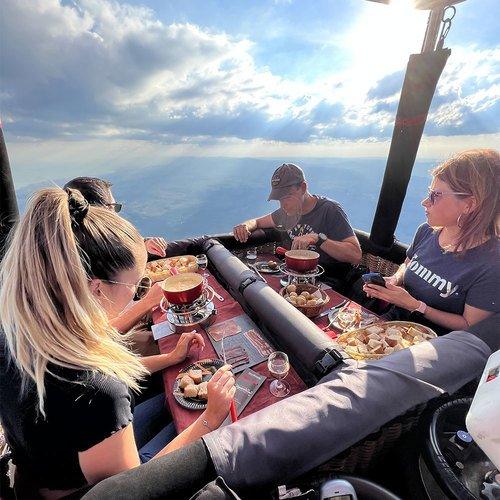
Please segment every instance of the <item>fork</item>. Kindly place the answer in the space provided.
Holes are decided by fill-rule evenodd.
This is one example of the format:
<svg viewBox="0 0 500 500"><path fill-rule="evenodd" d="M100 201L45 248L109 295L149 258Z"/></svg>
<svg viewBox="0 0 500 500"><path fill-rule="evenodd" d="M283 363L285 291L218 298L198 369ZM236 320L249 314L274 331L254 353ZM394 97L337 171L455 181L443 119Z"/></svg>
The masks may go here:
<svg viewBox="0 0 500 500"><path fill-rule="evenodd" d="M230 414L231 420L234 424L238 419L235 405L234 398L232 398L230 404ZM227 364L226 353L224 345L224 332L222 335L221 342L221 346L224 365L226 365Z"/></svg>
<svg viewBox="0 0 500 500"><path fill-rule="evenodd" d="M328 309L317 316L317 318L321 318L330 314L330 312L334 311L343 307L349 302L347 298L340 303Z"/></svg>

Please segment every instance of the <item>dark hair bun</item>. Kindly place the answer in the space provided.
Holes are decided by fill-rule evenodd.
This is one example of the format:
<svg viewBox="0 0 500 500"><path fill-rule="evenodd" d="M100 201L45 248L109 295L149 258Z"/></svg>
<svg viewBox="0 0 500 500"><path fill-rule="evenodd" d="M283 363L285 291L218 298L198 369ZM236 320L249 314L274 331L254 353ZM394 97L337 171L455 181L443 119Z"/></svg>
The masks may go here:
<svg viewBox="0 0 500 500"><path fill-rule="evenodd" d="M89 203L78 190L73 189L69 188L65 188L65 190L68 195L68 204L69 212L73 227L81 225L84 219L88 212L89 208Z"/></svg>

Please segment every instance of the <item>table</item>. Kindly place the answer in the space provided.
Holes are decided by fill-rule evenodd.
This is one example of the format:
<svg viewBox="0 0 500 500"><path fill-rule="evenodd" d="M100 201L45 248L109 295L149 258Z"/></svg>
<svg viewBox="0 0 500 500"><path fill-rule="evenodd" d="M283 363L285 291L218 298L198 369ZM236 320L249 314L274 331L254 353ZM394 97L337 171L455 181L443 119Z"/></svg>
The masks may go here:
<svg viewBox="0 0 500 500"><path fill-rule="evenodd" d="M200 352L196 349L192 349L185 361L164 370L163 375L166 397L177 432L181 432L197 419L201 412L185 409L177 403L172 393L173 385L180 370L199 359L216 358L217 355L205 331L199 327L198 332L205 338L205 348ZM213 299L218 312L214 325L245 313L240 305L218 281L206 270L209 285L225 299L221 302L217 298ZM267 363L263 362L251 368L269 379L260 388L238 418L240 419L282 399L274 397L269 391L269 385L272 379L267 368ZM291 366L287 379L291 389L289 396L307 389L306 385ZM173 350L179 338L179 334L174 334L159 340L159 352L166 353ZM345 297L328 287L325 291L330 296L329 308L343 301ZM279 275L266 274L265 278L271 288L278 292L281 287ZM154 324L165 320L165 314L158 309L152 313ZM328 316L316 320L317 327L322 329L328 326ZM335 338L340 332L333 328L322 331L331 338ZM259 253L259 260L267 261L274 256Z"/></svg>

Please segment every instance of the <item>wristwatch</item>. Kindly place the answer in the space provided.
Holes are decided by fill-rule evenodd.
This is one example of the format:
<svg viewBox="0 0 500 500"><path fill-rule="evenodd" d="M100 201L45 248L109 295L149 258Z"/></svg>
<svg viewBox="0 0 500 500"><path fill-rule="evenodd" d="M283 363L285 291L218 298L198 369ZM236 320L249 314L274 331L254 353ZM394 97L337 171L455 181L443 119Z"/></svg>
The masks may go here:
<svg viewBox="0 0 500 500"><path fill-rule="evenodd" d="M417 308L411 311L413 313L419 313L423 315L424 315L427 309L427 305L422 301L419 301L419 304Z"/></svg>
<svg viewBox="0 0 500 500"><path fill-rule="evenodd" d="M326 235L323 233L319 233L318 236L318 240L317 245L320 247L328 239Z"/></svg>

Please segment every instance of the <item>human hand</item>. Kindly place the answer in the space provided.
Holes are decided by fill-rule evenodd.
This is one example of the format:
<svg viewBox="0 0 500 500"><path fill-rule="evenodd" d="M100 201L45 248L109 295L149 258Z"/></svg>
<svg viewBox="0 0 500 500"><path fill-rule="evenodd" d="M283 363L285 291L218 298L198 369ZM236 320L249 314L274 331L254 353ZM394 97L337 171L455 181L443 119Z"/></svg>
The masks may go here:
<svg viewBox="0 0 500 500"><path fill-rule="evenodd" d="M219 427L229 413L230 405L236 391L234 375L232 374L230 365L223 365L212 377L208 383L207 389L208 391L208 400L206 412L206 417L211 429Z"/></svg>
<svg viewBox="0 0 500 500"><path fill-rule="evenodd" d="M386 281L386 287L368 283L363 286L363 289L369 298L370 297L377 298L393 304L399 307L401 307L410 311L415 310L419 305L419 301L412 297L406 289L402 287L394 285Z"/></svg>
<svg viewBox="0 0 500 500"><path fill-rule="evenodd" d="M247 241L251 233L248 228L248 226L244 223L242 223L235 226L234 226L233 230L233 234L236 240L243 243Z"/></svg>
<svg viewBox="0 0 500 500"><path fill-rule="evenodd" d="M174 364L181 362L186 358L189 351L192 346L198 346L198 348L203 349L205 345L205 341L201 335L195 331L190 332L186 332L182 333L178 341L174 350L170 354L171 359Z"/></svg>
<svg viewBox="0 0 500 500"><path fill-rule="evenodd" d="M391 275L393 276L384 277L386 284L397 285L398 285L398 279L396 275Z"/></svg>
<svg viewBox="0 0 500 500"><path fill-rule="evenodd" d="M291 249L308 249L309 246L314 245L318 242L318 234L314 233L310 233L305 235L300 236L296 236L292 241Z"/></svg>
<svg viewBox="0 0 500 500"><path fill-rule="evenodd" d="M162 257L165 257L166 253L167 243L164 238L156 237L146 238L145 243L146 249L148 253Z"/></svg>
<svg viewBox="0 0 500 500"><path fill-rule="evenodd" d="M159 282L152 284L150 289L142 300L145 301L149 308L151 309L159 305L163 297L163 292L161 286Z"/></svg>

